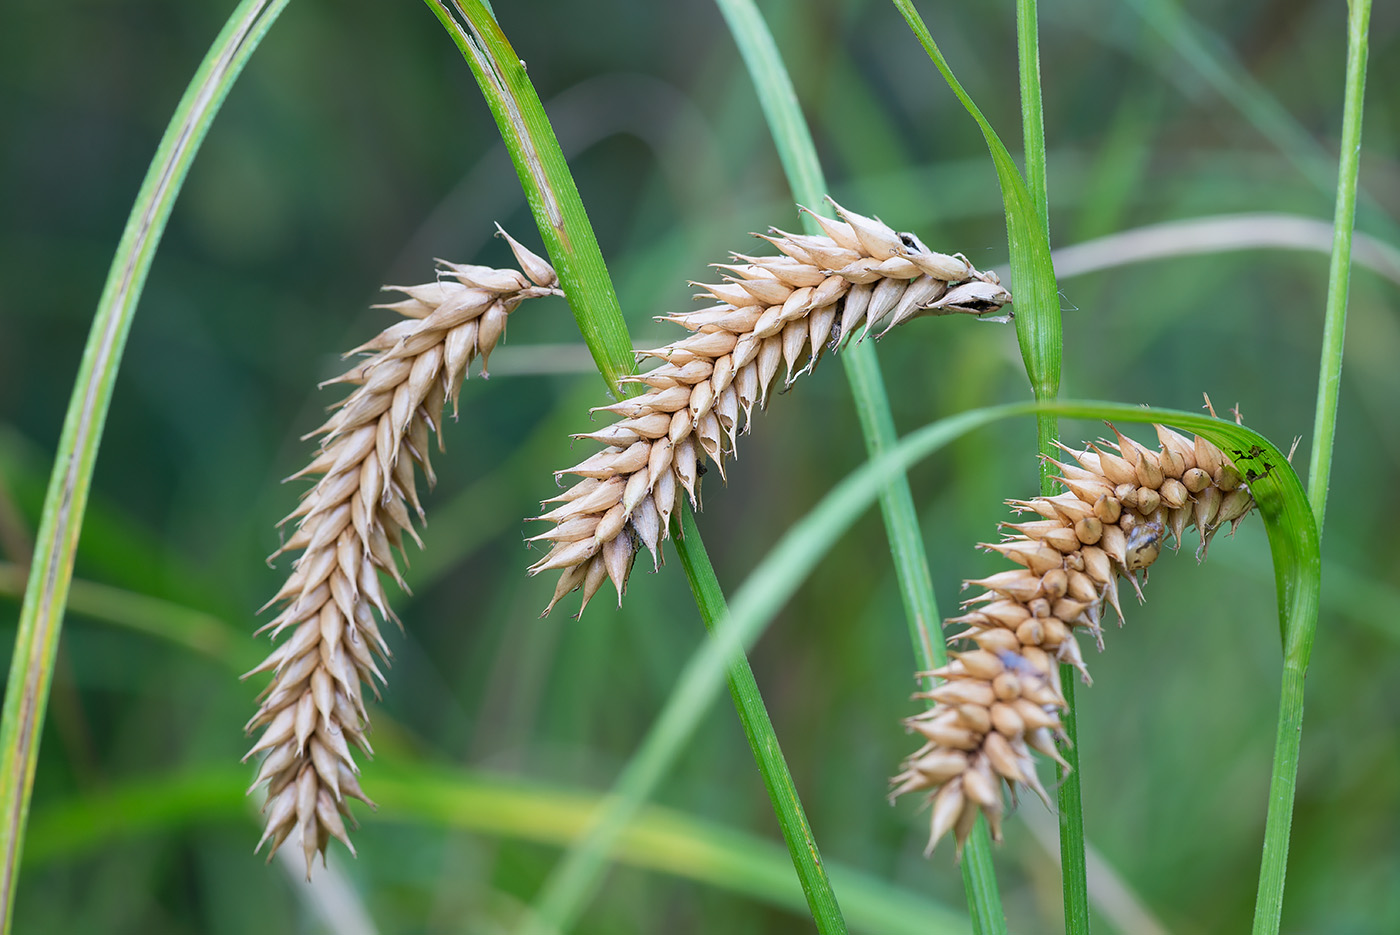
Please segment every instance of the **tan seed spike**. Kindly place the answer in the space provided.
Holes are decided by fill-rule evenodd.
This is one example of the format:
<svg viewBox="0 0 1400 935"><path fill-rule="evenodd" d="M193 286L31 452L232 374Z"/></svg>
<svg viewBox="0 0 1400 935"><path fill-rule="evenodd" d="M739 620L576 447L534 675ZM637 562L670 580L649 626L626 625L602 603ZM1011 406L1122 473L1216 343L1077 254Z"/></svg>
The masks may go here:
<svg viewBox="0 0 1400 935"><path fill-rule="evenodd" d="M1079 451L1060 445L1076 463L1054 462L1069 493L1029 500L1008 500L1010 506L1040 515L1039 520L1001 525L1018 533L997 544L979 544L979 548L1000 553L1020 567L963 583L986 590L962 603L977 608L945 622L945 626L967 625L969 629L949 635L949 644L977 647L949 652L950 664L919 676L948 680L914 697L933 702L929 709L905 721L926 742L903 762L891 795L925 791L933 805L929 851L951 830L959 852L980 811L997 835L1003 811L1002 784L1015 802L1017 787L1025 787L1050 805L1029 753L1032 749L1069 768L1055 747L1061 724L1055 712L1066 705L1059 684L1060 662L1076 668L1086 684L1091 681L1074 631L1088 631L1102 651L1101 620L1108 605L1122 618L1116 582L1122 576L1142 598L1137 572L1145 573L1159 556L1169 533L1178 538L1187 524L1196 525L1202 537L1200 558L1218 527L1239 522L1255 504L1242 475L1218 448L1201 438L1190 439L1157 425L1160 450L1148 449L1110 426L1119 441Z"/></svg>
<svg viewBox="0 0 1400 935"><path fill-rule="evenodd" d="M532 537L553 544L549 552L529 568L531 574L557 569L562 575L546 614L566 592L580 588L590 597L590 582L600 582L604 571L621 598L636 551L644 545L656 555L667 536L678 488L698 505L700 474L711 464L723 480L738 437L750 428L753 406L764 407L780 373L785 388L814 367L822 355L855 332L881 325L880 335L906 320L926 314L982 314L1003 308L1012 298L991 273L979 272L964 261L931 252L917 238L837 206L841 221L813 214L825 235L797 235L774 229L761 237L780 251L776 258L733 254L734 262L714 265L729 274L721 284L691 283L718 303L698 312L659 317L686 327L691 333L667 346L637 353L662 361L650 371L624 381L647 388L637 396L592 410L622 417L612 426L584 435L607 446L604 451L561 473L585 476L578 486L596 482L616 483L616 493L603 497L592 488L537 517L569 530ZM591 535L573 538L583 517L597 518ZM959 289L964 289L956 303L936 305ZM605 522L605 514L619 503L623 509Z"/></svg>
<svg viewBox="0 0 1400 935"><path fill-rule="evenodd" d="M433 484L428 437L440 427L444 403L455 400L470 361L485 358L503 333L506 317L528 298L560 293L548 264L502 232L526 272L440 262L442 276L437 282L390 288L408 297L382 306L406 317L354 351L371 355L335 381L356 387L319 430L320 448L308 467L293 476L319 478L284 522L296 521L296 529L278 552L302 550L288 578L268 606L283 605L277 616L258 632L290 633L252 673L274 673L246 730L263 729L248 755L265 753L254 786L267 783L263 833L257 845L270 844L269 858L296 829L309 874L315 857L334 838L355 853L347 834L355 825L345 800L350 796L375 807L359 786L351 745L370 755L362 685L384 680L380 667L389 654L375 618L394 619L379 583L381 573L404 585L392 549L402 550L405 536L419 541L412 515L423 516L416 489L417 469Z"/></svg>

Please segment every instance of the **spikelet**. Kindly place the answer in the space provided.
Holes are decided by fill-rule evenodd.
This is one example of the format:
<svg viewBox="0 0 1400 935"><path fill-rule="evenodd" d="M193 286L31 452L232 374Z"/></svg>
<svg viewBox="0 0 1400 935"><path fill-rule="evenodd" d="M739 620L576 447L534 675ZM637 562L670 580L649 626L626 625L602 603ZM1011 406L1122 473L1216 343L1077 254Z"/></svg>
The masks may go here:
<svg viewBox="0 0 1400 935"><path fill-rule="evenodd" d="M1008 504L1041 517L1030 522L1002 524L1013 532L998 543L979 546L1004 555L1019 567L965 583L981 591L963 603L964 614L944 624L966 626L947 640L965 647L946 666L918 676L944 680L930 690L913 696L933 704L904 723L926 742L903 762L890 796L925 790L932 805L931 834L926 854L951 830L959 856L980 809L995 839L1000 840L1004 782L1014 803L1018 785L1029 789L1049 805L1047 793L1037 778L1032 749L1066 766L1054 743L1062 738L1058 711L1064 708L1059 663L1071 664L1089 681L1075 631L1086 631L1102 650L1101 622L1111 610L1122 624L1119 577L1142 599L1138 571L1146 572L1170 538L1179 549L1184 528L1195 525L1202 537L1197 559L1203 559L1214 532L1228 523L1233 530L1255 504L1240 472L1212 443L1155 426L1162 447L1154 451L1114 431L1117 443L1101 442L1081 452L1063 448L1070 458L1057 465L1066 493Z"/></svg>
<svg viewBox="0 0 1400 935"><path fill-rule="evenodd" d="M435 480L429 460L429 433L438 430L445 401L456 401L470 362L480 355L483 377L488 355L502 336L508 315L526 298L559 293L550 265L502 232L526 273L442 262L438 282L393 288L407 297L385 306L406 317L351 353L369 353L367 359L330 383L352 383L356 388L313 435L322 436L317 456L294 477L320 476L285 522L296 521L297 530L274 555L302 549L286 582L268 605L283 604L278 616L258 631L288 635L262 664L246 675L271 671L273 680L259 696L260 707L245 729L263 732L245 758L266 754L249 792L266 781L265 829L257 848L270 841L269 859L294 829L299 829L309 877L314 857L335 837L354 853L346 829L355 825L346 799L356 798L374 807L359 785L351 746L371 755L362 683L373 689L390 652L376 620L394 619L378 576L382 571L404 588L393 549L403 550L405 533L418 542L410 512L424 519L416 488L415 464L431 485Z"/></svg>
<svg viewBox="0 0 1400 935"><path fill-rule="evenodd" d="M550 552L528 569L531 575L556 569L561 575L546 615L566 593L582 588L582 609L608 578L621 599L636 552L645 544L656 566L680 492L698 504L698 480L709 460L724 477L726 459L733 454L737 434L749 427L753 406L765 407L773 381L784 368L784 387L814 367L824 352L859 331L862 338L881 325L879 336L909 319L925 315L968 314L979 316L998 311L1012 300L993 273L977 271L964 257L934 253L911 234L895 232L879 221L849 212L832 202L841 220L812 215L827 236L798 235L775 230L763 237L782 254L759 258L733 253L733 263L715 265L730 274L696 296L717 302L702 310L660 318L683 326L693 334L659 349L638 352L663 363L627 381L647 387L642 394L599 409L622 418L600 431L573 436L601 442L606 448L555 476L576 475L584 479L543 505L560 504L537 518L555 526L530 540L550 543Z"/></svg>

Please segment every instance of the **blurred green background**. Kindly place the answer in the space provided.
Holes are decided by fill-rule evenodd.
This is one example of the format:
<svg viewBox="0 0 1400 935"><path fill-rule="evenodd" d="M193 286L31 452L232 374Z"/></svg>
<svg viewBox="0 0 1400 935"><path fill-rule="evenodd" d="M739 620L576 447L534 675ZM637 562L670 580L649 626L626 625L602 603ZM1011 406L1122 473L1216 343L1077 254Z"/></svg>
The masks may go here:
<svg viewBox="0 0 1400 935"><path fill-rule="evenodd" d="M250 855L258 830L241 793L253 770L237 764L258 685L235 678L260 656L254 613L286 574L262 564L301 485L277 483L304 463L339 355L389 322L370 306L380 283L427 280L433 257L505 265L493 220L538 246L515 176L465 64L421 3L297 0L255 55L196 159L141 301L101 452L42 749L16 932L488 932L508 930L553 864L581 795L606 791L704 632L677 563L635 578L621 611L600 596L580 623L562 611L538 621L554 578L527 579L522 519L555 489L549 472L579 460L567 438L605 398L562 299L534 303L514 318L488 381L470 380L428 506L427 552L410 554L413 596L395 599L404 621L362 784L382 805L314 888ZM1237 213L1284 212L1330 223L1345 46L1343 3L1068 2L1041 10L1052 242L1058 248L1144 225ZM11 644L26 556L88 323L134 194L171 111L233 3L21 2L0 11L0 588L0 644ZM1257 520L1215 543L1204 566L1183 555L1154 567L1148 600L1089 662L1096 682L1078 695L1087 835L1110 869L1096 931L1230 933L1247 929L1254 898L1277 695L1279 646L1267 547ZM1325 556L1323 619L1313 663L1283 931L1332 934L1400 931L1400 486L1399 210L1400 12L1383 3L1374 12L1359 229L1381 241L1355 275ZM497 11L555 122L639 345L675 336L650 316L676 311L728 250L761 252L746 232L797 222L748 78L712 3L502 3ZM879 880L961 912L962 884L948 847L923 860L927 813L884 803L885 781L908 750L912 658L879 518L873 512L831 554L757 647L752 661L826 858L863 872L863 894L917 925L920 909L873 889ZM1195 409L1203 391L1281 445L1310 432L1327 263L1324 252L1251 248L1114 266L1121 243L1093 254L1109 270L1063 278L1065 395ZM986 268L1007 258L997 185L981 139L890 5L826 0L764 4L840 201ZM840 367L828 364L773 404L742 444L727 487L709 477L700 528L727 589L864 454ZM580 932L810 931L793 888L708 866L679 838L615 872ZM1022 420L976 434L911 473L943 610L951 613L959 581L1000 567L974 548L1036 483L1033 425ZM1011 328L957 319L916 321L878 346L901 432L965 409L1028 396ZM734 713L717 706L658 800L783 875L778 832ZM1014 151L1019 122L1012 5L961 1L921 10L956 71ZM1053 818L1032 801L1010 822L996 861L1013 932L1061 930ZM1098 436L1102 426L1065 422L1067 440ZM1201 230L1158 238L1177 249L1200 243ZM1277 236L1277 219L1243 225L1250 237ZM514 811L492 795L531 792Z"/></svg>

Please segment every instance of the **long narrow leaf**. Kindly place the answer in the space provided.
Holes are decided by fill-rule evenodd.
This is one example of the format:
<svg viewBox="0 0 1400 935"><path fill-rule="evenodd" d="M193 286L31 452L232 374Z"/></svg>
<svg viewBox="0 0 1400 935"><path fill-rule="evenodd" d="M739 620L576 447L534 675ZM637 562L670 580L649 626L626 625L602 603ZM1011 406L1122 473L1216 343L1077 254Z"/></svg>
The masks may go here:
<svg viewBox="0 0 1400 935"><path fill-rule="evenodd" d="M1356 209L1371 0L1351 0L1348 24L1348 50L1340 163L1337 181L1333 249L1330 262L1325 322L1308 490L1315 524L1313 546L1320 552L1320 538L1324 520L1336 421L1351 260L1351 244ZM1274 759L1253 929L1254 935L1276 935L1280 926L1302 730L1304 680L1316 631L1316 594L1298 593L1292 599L1313 601L1313 615L1298 621L1284 623L1284 664ZM1279 573L1279 555L1275 554L1276 578Z"/></svg>
<svg viewBox="0 0 1400 935"><path fill-rule="evenodd" d="M954 74L910 0L892 0L957 98L976 122L985 139L997 173L1005 208L1018 341L1036 399L1052 399L1058 394L1061 368L1060 309L1046 226L1034 199L1008 150Z"/></svg>
<svg viewBox="0 0 1400 935"><path fill-rule="evenodd" d="M132 210L98 304L66 416L43 509L14 650L0 728L0 902L0 930L9 933L29 802L60 630L95 462L124 346L147 275L176 198L206 132L238 75L288 0L242 0L220 32L186 90L157 149Z"/></svg>
<svg viewBox="0 0 1400 935"><path fill-rule="evenodd" d="M468 35L442 0L425 0L460 50L475 77L504 140L548 252L573 311L580 330L611 393L621 399L618 379L635 371L635 359L613 286L581 199L540 99L529 81L523 63L483 3L473 0L458 5L477 35Z"/></svg>

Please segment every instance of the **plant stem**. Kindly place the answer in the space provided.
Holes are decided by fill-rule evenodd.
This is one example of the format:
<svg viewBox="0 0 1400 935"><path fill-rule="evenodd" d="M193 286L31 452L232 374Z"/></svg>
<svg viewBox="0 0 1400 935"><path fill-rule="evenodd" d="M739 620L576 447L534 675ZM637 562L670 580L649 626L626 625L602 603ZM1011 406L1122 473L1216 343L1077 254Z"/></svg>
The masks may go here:
<svg viewBox="0 0 1400 935"><path fill-rule="evenodd" d="M1088 905L1086 851L1079 765L1078 733L1073 684L1077 674L1071 665L1061 665L1060 671L1063 694L1067 705L1060 717L1066 741L1062 753L1070 767L1057 789L1064 917L1067 935L1087 935L1090 929ZM1019 74L1027 187L1048 241L1048 181L1039 62L1037 0L1016 0ZM1059 429L1054 414L1038 413L1036 422L1038 450L1043 457L1040 462L1040 491L1043 496L1054 495L1053 468L1044 458L1052 456ZM1036 399L1054 398L1038 385L1034 387ZM1056 334L1055 340L1062 345L1062 335Z"/></svg>
<svg viewBox="0 0 1400 935"><path fill-rule="evenodd" d="M1252 931L1253 935L1278 935L1281 918L1293 806L1296 793L1297 769L1300 757L1305 666L1288 659L1283 670L1273 766L1270 782L1264 843L1262 848L1260 880Z"/></svg>
<svg viewBox="0 0 1400 935"><path fill-rule="evenodd" d="M766 787L817 930L825 935L846 932L845 922L832 889L813 834L748 660L743 654L736 654L727 665L729 690ZM728 612L724 596L703 545L690 506L683 503L674 542L705 626L711 634Z"/></svg>
<svg viewBox="0 0 1400 935"><path fill-rule="evenodd" d="M1353 234L1357 198L1364 95L1368 52L1368 30L1371 0L1351 0L1348 24L1348 51L1342 131L1334 216L1333 247L1331 255L1314 428L1309 465L1308 491L1320 535L1323 527L1333 451L1344 344Z"/></svg>
<svg viewBox="0 0 1400 935"><path fill-rule="evenodd" d="M1043 109L1040 84L1037 7L1037 0L1016 0L1018 55L1026 176L1026 184L1034 204L1044 224L1048 239L1048 187Z"/></svg>
<svg viewBox="0 0 1400 935"><path fill-rule="evenodd" d="M1319 542L1322 534L1335 433L1349 283L1352 240L1356 207L1371 0L1350 0L1348 23L1348 50L1340 156L1323 343L1308 483L1308 496ZM1280 927L1301 740L1305 676L1317 625L1315 593L1311 614L1294 615L1284 629L1284 659L1277 733L1253 929L1254 935L1276 935Z"/></svg>
<svg viewBox="0 0 1400 935"><path fill-rule="evenodd" d="M72 572L95 463L125 342L150 266L176 198L205 133L238 75L288 0L243 0L231 15L198 68L167 127L134 204L100 298L66 415L47 491L20 618L0 728L0 912L0 932L10 932L17 877L43 722Z"/></svg>

